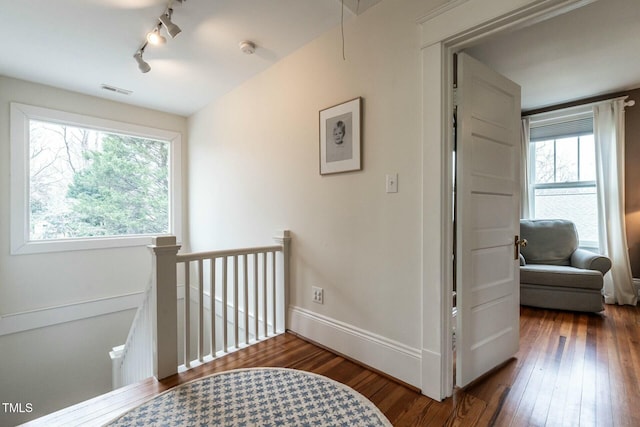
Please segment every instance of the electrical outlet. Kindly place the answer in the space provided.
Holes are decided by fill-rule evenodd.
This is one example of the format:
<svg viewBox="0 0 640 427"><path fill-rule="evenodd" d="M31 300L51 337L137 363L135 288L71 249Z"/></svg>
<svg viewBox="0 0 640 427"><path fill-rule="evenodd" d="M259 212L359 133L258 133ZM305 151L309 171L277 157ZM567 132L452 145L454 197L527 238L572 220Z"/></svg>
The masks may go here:
<svg viewBox="0 0 640 427"><path fill-rule="evenodd" d="M323 304L324 298L324 293L323 288L312 286L312 301L319 304Z"/></svg>

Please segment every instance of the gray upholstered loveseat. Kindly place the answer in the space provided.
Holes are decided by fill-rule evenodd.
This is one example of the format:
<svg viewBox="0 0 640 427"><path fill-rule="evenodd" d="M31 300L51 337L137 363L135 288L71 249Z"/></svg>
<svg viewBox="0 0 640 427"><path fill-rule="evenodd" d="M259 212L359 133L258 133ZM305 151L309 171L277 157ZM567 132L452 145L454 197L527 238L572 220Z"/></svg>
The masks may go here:
<svg viewBox="0 0 640 427"><path fill-rule="evenodd" d="M611 259L586 250L578 248L578 235L574 224L567 220L520 220L521 239L527 239L527 246L521 249L520 266L520 279L521 305L586 312L597 312L603 310L603 298L601 293L603 286L603 277L611 267Z"/></svg>

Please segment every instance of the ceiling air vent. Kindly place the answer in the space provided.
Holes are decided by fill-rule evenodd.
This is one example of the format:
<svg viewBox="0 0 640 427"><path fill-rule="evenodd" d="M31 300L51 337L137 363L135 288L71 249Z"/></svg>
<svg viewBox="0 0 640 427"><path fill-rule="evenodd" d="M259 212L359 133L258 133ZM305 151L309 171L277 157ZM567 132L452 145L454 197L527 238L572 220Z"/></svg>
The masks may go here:
<svg viewBox="0 0 640 427"><path fill-rule="evenodd" d="M101 89L112 92L125 95L129 95L133 92L130 90L128 90L109 85L103 84L102 83L101 88Z"/></svg>

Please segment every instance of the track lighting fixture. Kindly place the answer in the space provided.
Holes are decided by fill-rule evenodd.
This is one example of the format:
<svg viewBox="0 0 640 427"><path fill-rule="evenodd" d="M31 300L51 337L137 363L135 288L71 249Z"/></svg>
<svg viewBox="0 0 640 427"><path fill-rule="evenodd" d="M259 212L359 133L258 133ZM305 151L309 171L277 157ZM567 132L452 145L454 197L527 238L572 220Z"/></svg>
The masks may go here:
<svg viewBox="0 0 640 427"><path fill-rule="evenodd" d="M162 24L158 24L155 29L147 34L146 39L150 44L155 45L162 45L166 43L166 38L160 34L160 28Z"/></svg>
<svg viewBox="0 0 640 427"><path fill-rule="evenodd" d="M159 21L164 25L167 31L171 38L175 38L181 31L179 27L171 21L171 19L173 12L173 8L168 8L164 14L159 17Z"/></svg>
<svg viewBox="0 0 640 427"><path fill-rule="evenodd" d="M138 66L139 70L143 73L147 73L151 68L149 64L145 61L144 60L142 56L145 48L146 44L134 54L134 58L138 64Z"/></svg>
<svg viewBox="0 0 640 427"><path fill-rule="evenodd" d="M154 45L162 45L166 43L166 38L161 33L161 28L164 26L171 38L175 38L182 30L175 24L171 20L173 14L173 10L172 6L174 2L183 3L187 0L170 0L163 14L159 17L155 27L146 35L146 39L133 56L136 61L141 72L146 73L150 71L151 67L143 58L143 54L146 48L149 44Z"/></svg>

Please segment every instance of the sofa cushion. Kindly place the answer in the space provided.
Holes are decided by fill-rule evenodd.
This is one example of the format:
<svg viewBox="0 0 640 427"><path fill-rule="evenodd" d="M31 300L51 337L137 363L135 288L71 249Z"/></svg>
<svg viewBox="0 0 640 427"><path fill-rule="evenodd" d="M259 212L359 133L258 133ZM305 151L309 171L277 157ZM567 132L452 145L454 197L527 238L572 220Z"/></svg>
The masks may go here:
<svg viewBox="0 0 640 427"><path fill-rule="evenodd" d="M520 220L520 227L521 238L528 240L527 246L521 249L522 255L525 257L527 265L534 264L571 265L571 255L578 247L578 236L575 226L571 221L565 220Z"/></svg>
<svg viewBox="0 0 640 427"><path fill-rule="evenodd" d="M555 286L569 288L578 288L600 290L603 286L603 276L599 271L582 269L566 266L542 265L536 265L528 263L520 268L520 284L531 284L549 286Z"/></svg>

